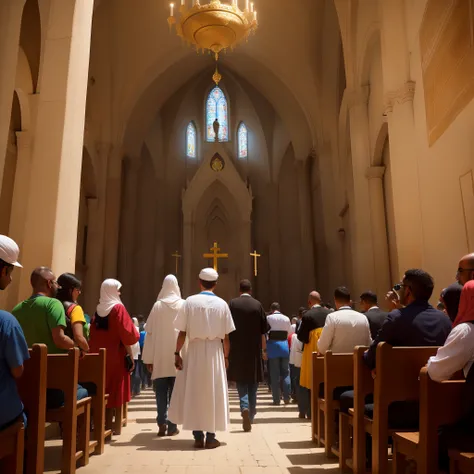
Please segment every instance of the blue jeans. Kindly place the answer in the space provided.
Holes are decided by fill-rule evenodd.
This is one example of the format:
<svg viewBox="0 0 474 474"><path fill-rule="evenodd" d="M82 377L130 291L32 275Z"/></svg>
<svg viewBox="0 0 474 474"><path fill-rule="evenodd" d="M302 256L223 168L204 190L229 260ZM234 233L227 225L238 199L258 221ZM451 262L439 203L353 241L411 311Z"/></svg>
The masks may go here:
<svg viewBox="0 0 474 474"><path fill-rule="evenodd" d="M58 389L47 389L46 398L46 403L47 409L56 409L61 408L64 404L65 400L63 391ZM77 387L77 400L81 400L89 396L88 392L85 388L78 384Z"/></svg>
<svg viewBox="0 0 474 474"><path fill-rule="evenodd" d="M167 417L168 413L168 409L175 382L175 377L168 377L164 378L160 378L153 380L153 386L155 394L156 399L157 411L157 417L156 419L158 426L166 424L168 425L168 433L174 432L177 428L176 424L169 421Z"/></svg>
<svg viewBox="0 0 474 474"><path fill-rule="evenodd" d="M285 401L290 401L290 392L291 388L289 370L289 357L280 357L269 359L269 364L271 383L272 395L274 404L280 404L281 394L280 384L283 383L283 397Z"/></svg>
<svg viewBox="0 0 474 474"><path fill-rule="evenodd" d="M139 360L137 358L135 361L134 359L135 366L133 371L131 375L131 389L132 395L139 395L141 391L141 371L142 367Z"/></svg>
<svg viewBox="0 0 474 474"><path fill-rule="evenodd" d="M195 440L198 441L204 441L204 432L202 431L193 431L193 435ZM215 437L215 433L211 433L207 432L206 435L206 442L210 442L214 441Z"/></svg>
<svg viewBox="0 0 474 474"><path fill-rule="evenodd" d="M245 383L241 383L237 382L237 390L239 395L240 401L240 408L242 413L245 408L249 410L250 419L252 422L257 412L256 407L257 401L257 397L258 383L249 384Z"/></svg>

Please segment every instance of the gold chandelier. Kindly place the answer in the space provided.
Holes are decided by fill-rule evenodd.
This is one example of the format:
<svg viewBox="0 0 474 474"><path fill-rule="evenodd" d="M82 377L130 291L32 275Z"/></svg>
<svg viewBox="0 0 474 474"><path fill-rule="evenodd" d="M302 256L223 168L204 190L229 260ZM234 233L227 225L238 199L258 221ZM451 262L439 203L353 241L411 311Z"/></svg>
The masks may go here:
<svg viewBox="0 0 474 474"><path fill-rule="evenodd" d="M201 5L200 0L180 0L180 16L178 20L174 14L174 3L170 3L170 14L168 21L170 28L175 25L177 34L189 44L193 44L198 51L208 51L213 53L217 62L220 52L233 48L248 37L258 27L257 12L254 7L254 3L249 0L231 0L230 5L217 0L210 0L208 4ZM213 76L214 83L218 84L221 78L216 66L216 70ZM239 9L239 2L245 2L244 10ZM187 3L192 1L192 8L188 7Z"/></svg>

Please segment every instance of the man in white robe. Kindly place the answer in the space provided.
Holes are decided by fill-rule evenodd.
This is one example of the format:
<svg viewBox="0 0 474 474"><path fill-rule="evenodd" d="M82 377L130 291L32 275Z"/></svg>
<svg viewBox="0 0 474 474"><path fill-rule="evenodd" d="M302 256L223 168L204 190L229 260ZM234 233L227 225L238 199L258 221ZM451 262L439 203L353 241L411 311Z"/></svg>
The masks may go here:
<svg viewBox="0 0 474 474"><path fill-rule="evenodd" d="M176 344L178 333L174 326L174 322L177 315L184 303L176 277L168 274L164 279L162 288L147 320L146 329L147 335L145 340L142 358L151 374L156 399L157 411L158 436L174 436L180 433L175 423L168 420L168 409L175 382L176 373L175 360L173 354Z"/></svg>
<svg viewBox="0 0 474 474"><path fill-rule="evenodd" d="M182 424L184 430L192 430L196 448L216 449L221 444L215 437L216 431L226 431L230 421L230 417L226 371L230 346L228 334L236 329L227 302L213 294L218 278L218 273L213 268L206 268L199 273L201 293L191 296L186 300L175 321L175 328L180 331L176 345L175 362L178 372L170 406L169 419L176 424ZM180 353L187 336L188 340L187 352L182 359Z"/></svg>

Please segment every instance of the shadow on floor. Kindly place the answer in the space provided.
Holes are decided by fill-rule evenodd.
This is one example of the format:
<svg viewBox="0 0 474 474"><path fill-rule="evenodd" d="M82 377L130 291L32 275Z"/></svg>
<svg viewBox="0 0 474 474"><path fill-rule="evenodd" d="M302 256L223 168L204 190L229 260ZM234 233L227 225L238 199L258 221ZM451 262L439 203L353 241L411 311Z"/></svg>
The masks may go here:
<svg viewBox="0 0 474 474"><path fill-rule="evenodd" d="M295 454L290 454L286 455L288 459L294 466L317 465L332 464L332 462L326 457L324 452L319 453Z"/></svg>
<svg viewBox="0 0 474 474"><path fill-rule="evenodd" d="M257 405L257 412L260 413L266 413L275 412L279 410L279 407L259 407L259 405ZM298 411L297 407L295 406L289 405L285 407L284 406L284 411L289 413L293 412L297 413ZM230 410L231 413L240 413L240 408L235 408L231 407ZM281 405L281 408L283 408L283 405Z"/></svg>
<svg viewBox="0 0 474 474"><path fill-rule="evenodd" d="M128 408L128 412L141 412L152 411L156 412L156 406L149 404L148 404L144 406L135 406L135 404L134 402L134 406L129 406Z"/></svg>
<svg viewBox="0 0 474 474"><path fill-rule="evenodd" d="M288 474L305 474L309 473L314 474L332 474L339 473L339 467L335 466L337 467L327 468L323 467L313 468L293 467L287 468L287 470Z"/></svg>
<svg viewBox="0 0 474 474"><path fill-rule="evenodd" d="M259 419L257 414L257 416L254 421L255 424L286 424L291 423L308 424L304 422L306 421L300 419L296 417L295 418L277 417L267 418L263 419ZM240 424L243 422L239 419L231 419L230 423L233 424Z"/></svg>
<svg viewBox="0 0 474 474"><path fill-rule="evenodd" d="M278 443L281 449L295 450L296 449L313 449L317 447L316 443L313 442L309 440L307 441L296 441L282 442Z"/></svg>
<svg viewBox="0 0 474 474"><path fill-rule="evenodd" d="M45 446L44 457L44 473L51 472L57 472L61 470L62 441L60 444L52 446Z"/></svg>
<svg viewBox="0 0 474 474"><path fill-rule="evenodd" d="M131 447L135 447L139 450L156 451L196 451L193 445L194 441L192 438L188 439L163 438L158 438L155 433L139 433L133 437L131 441L127 442L112 442L111 446L116 447L123 447L127 446ZM221 443L222 447L226 445L226 443Z"/></svg>

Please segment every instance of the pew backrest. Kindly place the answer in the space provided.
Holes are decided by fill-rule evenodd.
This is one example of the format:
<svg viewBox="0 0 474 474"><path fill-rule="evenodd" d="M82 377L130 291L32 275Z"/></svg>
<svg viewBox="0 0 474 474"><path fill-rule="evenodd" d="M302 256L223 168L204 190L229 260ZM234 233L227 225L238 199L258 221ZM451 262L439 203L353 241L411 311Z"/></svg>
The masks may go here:
<svg viewBox="0 0 474 474"><path fill-rule="evenodd" d="M332 398L333 390L338 387L351 386L353 385L353 378L354 374L353 369L353 354L333 353L330 351L326 351L324 358L324 383L325 399Z"/></svg>
<svg viewBox="0 0 474 474"><path fill-rule="evenodd" d="M21 377L17 381L17 387L28 417L27 432L25 445L28 454L26 459L25 474L42 474L44 469L44 453L46 410L47 368L47 347L43 344L36 344L29 350L30 358L24 362L24 371Z"/></svg>
<svg viewBox="0 0 474 474"><path fill-rule="evenodd" d="M100 349L98 353L92 353L86 354L83 358L79 360L78 379L81 382L87 382L95 384L96 388L96 396L105 397L106 369L106 349Z"/></svg>
<svg viewBox="0 0 474 474"><path fill-rule="evenodd" d="M434 356L439 347L394 347L384 342L378 345L376 359L376 374L374 392L375 403L379 404L381 410L386 410L390 404L395 401L414 400L419 400L420 393L419 376L421 368L427 364L429 357Z"/></svg>
<svg viewBox="0 0 474 474"><path fill-rule="evenodd" d="M318 356L318 352L312 352L312 359L313 362L312 367L312 374L313 372L312 381L312 391L316 394L316 398L318 397L320 384L324 382L324 357Z"/></svg>
<svg viewBox="0 0 474 474"><path fill-rule="evenodd" d="M370 370L364 360L364 353L368 350L368 346L358 346L354 349L353 358L354 384L354 407L355 415L363 417L364 413L365 399L366 396L374 392L374 380Z"/></svg>

